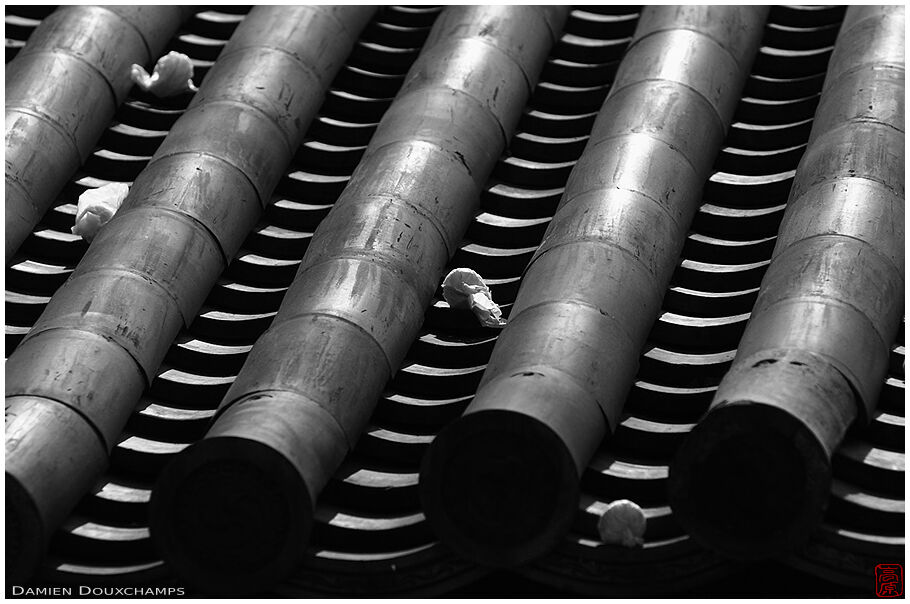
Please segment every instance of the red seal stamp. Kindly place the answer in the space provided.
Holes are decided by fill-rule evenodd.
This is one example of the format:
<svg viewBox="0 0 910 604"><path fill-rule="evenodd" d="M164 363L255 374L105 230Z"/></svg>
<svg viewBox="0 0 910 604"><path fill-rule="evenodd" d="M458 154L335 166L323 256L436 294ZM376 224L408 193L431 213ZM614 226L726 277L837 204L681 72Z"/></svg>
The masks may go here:
<svg viewBox="0 0 910 604"><path fill-rule="evenodd" d="M904 584L902 565L897 563L890 563L888 564L878 564L875 568L875 596L887 598L903 596L904 592L903 584Z"/></svg>

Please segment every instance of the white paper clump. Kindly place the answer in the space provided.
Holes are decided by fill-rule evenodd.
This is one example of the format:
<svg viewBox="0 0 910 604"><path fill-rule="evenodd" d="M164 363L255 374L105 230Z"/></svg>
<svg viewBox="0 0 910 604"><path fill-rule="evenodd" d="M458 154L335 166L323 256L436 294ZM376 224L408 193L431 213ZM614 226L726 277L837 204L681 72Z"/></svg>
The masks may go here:
<svg viewBox="0 0 910 604"><path fill-rule="evenodd" d="M192 82L194 68L190 59L187 55L172 50L158 60L150 76L141 65L135 64L131 65L131 80L141 88L161 98L178 95L190 91L195 92L199 89Z"/></svg>
<svg viewBox="0 0 910 604"><path fill-rule="evenodd" d="M119 208L129 192L129 186L124 183L112 183L96 188L87 190L78 198L76 221L71 230L73 234L79 235L86 241L90 243L101 227L109 221Z"/></svg>
<svg viewBox="0 0 910 604"><path fill-rule="evenodd" d="M638 505L628 499L621 499L610 502L598 521L598 531L601 539L604 543L621 545L630 548L641 547L644 542L643 536L645 532L647 521L643 511Z"/></svg>
<svg viewBox="0 0 910 604"><path fill-rule="evenodd" d="M499 306L493 302L490 290L479 274L468 268L459 268L451 271L445 278L442 284L444 298L450 307L471 310L483 325L489 327L502 327L506 324Z"/></svg>

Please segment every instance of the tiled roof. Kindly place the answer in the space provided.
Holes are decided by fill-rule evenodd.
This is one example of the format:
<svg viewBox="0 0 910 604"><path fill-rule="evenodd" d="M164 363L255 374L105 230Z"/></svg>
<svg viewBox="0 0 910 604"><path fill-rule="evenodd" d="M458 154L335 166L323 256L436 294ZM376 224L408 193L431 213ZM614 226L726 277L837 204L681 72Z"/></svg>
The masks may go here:
<svg viewBox="0 0 910 604"><path fill-rule="evenodd" d="M770 259L797 165L805 149L844 7L773 7L759 51L697 211L614 434L604 440L582 474L579 506L568 535L548 555L517 568L519 574L570 593L601 595L678 593L729 574L733 564L689 538L673 516L666 489L669 464L683 439L708 408L720 380L731 365ZM271 324L315 231L345 188L372 135L421 49L441 8L386 7L373 16L338 75L262 215L188 327L181 329L113 447L108 468L55 533L35 583L71 585L176 585L178 580L152 543L148 518L150 493L165 464L202 437L255 342ZM420 463L435 435L461 415L475 394L499 332L479 326L471 313L449 309L438 290L401 366L380 397L365 430L317 500L312 536L303 565L270 591L283 595L443 594L480 578L487 570L455 554L434 535L421 506L418 488ZM508 316L524 271L542 239L636 27L640 8L583 6L572 10L511 140L482 191L479 209L446 268L469 267L483 275ZM834 454L831 494L823 522L806 547L783 560L796 569L849 587L866 586L876 563L904 560L904 352L902 328L894 343L888 377L869 425L852 430ZM87 159L8 264L6 274L6 356L10 356L85 254L88 245L70 232L80 192L109 182L134 182L193 96L162 100L133 89ZM191 56L199 85L248 9L226 5L195 13L166 47ZM649 521L643 549L604 546L595 525L606 503L623 497L640 503ZM7 62L52 7L7 6Z"/></svg>

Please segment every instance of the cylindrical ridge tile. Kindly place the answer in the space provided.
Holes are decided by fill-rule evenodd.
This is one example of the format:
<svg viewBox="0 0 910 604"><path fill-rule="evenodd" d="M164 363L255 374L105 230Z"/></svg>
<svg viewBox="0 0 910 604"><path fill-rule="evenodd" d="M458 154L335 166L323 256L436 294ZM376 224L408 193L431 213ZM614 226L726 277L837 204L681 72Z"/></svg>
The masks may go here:
<svg viewBox="0 0 910 604"><path fill-rule="evenodd" d="M7 479L22 487L8 504L15 508L8 517L28 517L42 522L21 525L19 544L32 543L38 551L101 470L102 464L91 464L85 471L68 472L72 449L110 451L143 392L151 382L175 337L195 316L204 299L256 221L319 106L333 73L340 68L376 8L372 7L256 7L235 32L241 43L231 46L232 58L215 79L206 79L188 111L180 117L148 166L138 177L118 213L102 229L66 283L55 293L33 328L7 362L7 401L26 398L70 411L49 414L28 433L29 446L7 448ZM156 10L173 12L178 25L181 12L174 7L121 7L113 10L91 9L94 17L137 18L130 32L158 31ZM127 49L102 49L107 40L93 24L89 29L99 37L79 39L80 66L98 49L101 68L120 73L116 61L126 61ZM307 63L315 78L300 78L282 62L242 60L244 53L256 58L272 58L265 48ZM258 86L281 92L280 98L309 100L280 106L254 92ZM26 580L40 557L29 554L28 563L16 567ZM71 430L75 412L88 429ZM75 117L71 123L80 129L90 123Z"/></svg>
<svg viewBox="0 0 910 604"><path fill-rule="evenodd" d="M290 572L304 557L316 499L360 435L387 381L399 367L420 326L443 272L475 212L481 190L514 129L568 10L564 8L507 6L449 7L442 13L390 109L382 119L347 187L315 232L297 274L270 328L260 337L217 412L215 422L204 439L183 451L161 476L152 501L153 526L159 526L166 555L197 571L196 583L209 591L242 582L245 588L264 588ZM247 551L253 571L238 579L235 560L212 550L211 544L230 542L231 551ZM226 486L205 494L196 483L215 481L222 466L234 468ZM227 489L250 504L219 509L220 494ZM278 500L260 498L264 483L277 486ZM259 517L255 532L241 526L249 513ZM217 521L204 518L219 508ZM176 522L182 530L166 528Z"/></svg>
<svg viewBox="0 0 910 604"><path fill-rule="evenodd" d="M571 173L556 213L525 274L507 325L498 340L476 395L463 416L445 428L429 448L420 473L423 507L439 536L461 554L489 566L518 566L546 553L566 534L576 513L579 478L601 440L615 428L638 367L638 359L665 292L714 161L760 42L767 10L751 7L646 7L582 155Z"/></svg>
<svg viewBox="0 0 910 604"><path fill-rule="evenodd" d="M770 264L731 369L723 379L708 412L683 443L670 470L669 489L671 504L682 526L700 542L727 555L743 559L779 556L802 547L821 521L830 491L831 457L852 423L870 420L888 369L890 348L904 313L904 7L849 7L834 48L807 149L798 167Z"/></svg>
<svg viewBox="0 0 910 604"><path fill-rule="evenodd" d="M86 159L131 87L130 67L134 62L148 67L155 62L191 9L174 6L127 6L113 7L91 6L66 6L58 9L41 22L30 37L26 45L7 66L5 79L6 147L5 251L7 263L41 218L53 205L66 182Z"/></svg>

